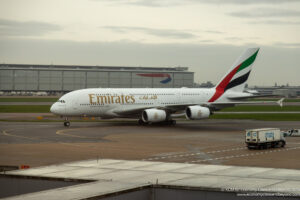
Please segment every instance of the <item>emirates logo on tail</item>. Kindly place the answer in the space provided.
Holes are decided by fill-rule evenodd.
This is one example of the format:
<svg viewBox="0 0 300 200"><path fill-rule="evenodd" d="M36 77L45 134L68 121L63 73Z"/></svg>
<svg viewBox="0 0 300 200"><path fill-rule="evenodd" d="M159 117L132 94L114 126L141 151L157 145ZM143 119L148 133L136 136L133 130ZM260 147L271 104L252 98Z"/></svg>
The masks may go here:
<svg viewBox="0 0 300 200"><path fill-rule="evenodd" d="M213 102L215 101L222 96L225 91L243 84L247 81L251 71L251 66L254 62L258 53L259 49L248 49L237 62L241 64L239 64L232 69L222 80L216 87L216 91L209 101L209 102ZM249 55L250 51L252 54ZM254 54L253 50L255 50ZM243 57L248 56L245 58Z"/></svg>

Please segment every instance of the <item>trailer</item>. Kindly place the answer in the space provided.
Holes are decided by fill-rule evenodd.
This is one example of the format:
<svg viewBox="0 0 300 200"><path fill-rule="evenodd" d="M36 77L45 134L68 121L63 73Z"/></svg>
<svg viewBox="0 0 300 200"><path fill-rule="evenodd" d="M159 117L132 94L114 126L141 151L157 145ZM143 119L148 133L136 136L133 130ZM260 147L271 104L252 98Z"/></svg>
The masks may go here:
<svg viewBox="0 0 300 200"><path fill-rule="evenodd" d="M280 129L276 128L261 128L259 129L252 129L246 130L246 133L245 142L249 150L250 149L263 149L280 147L284 147L286 143L283 133L281 133Z"/></svg>

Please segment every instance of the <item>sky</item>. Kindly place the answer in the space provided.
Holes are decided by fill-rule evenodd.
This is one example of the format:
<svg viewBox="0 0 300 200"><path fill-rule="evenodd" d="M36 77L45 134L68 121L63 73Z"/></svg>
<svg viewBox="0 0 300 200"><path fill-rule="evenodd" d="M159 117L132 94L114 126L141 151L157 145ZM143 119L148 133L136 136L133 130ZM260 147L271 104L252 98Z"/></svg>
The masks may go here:
<svg viewBox="0 0 300 200"><path fill-rule="evenodd" d="M200 83L211 81L216 84L230 68L233 63L248 47L260 47L260 51L252 71L248 82L250 86L266 86L281 85L300 86L300 65L298 61L300 57L300 0L137 0L0 0L0 63L77 65L122 66L166 67L189 67L189 71L195 72L195 82Z"/></svg>

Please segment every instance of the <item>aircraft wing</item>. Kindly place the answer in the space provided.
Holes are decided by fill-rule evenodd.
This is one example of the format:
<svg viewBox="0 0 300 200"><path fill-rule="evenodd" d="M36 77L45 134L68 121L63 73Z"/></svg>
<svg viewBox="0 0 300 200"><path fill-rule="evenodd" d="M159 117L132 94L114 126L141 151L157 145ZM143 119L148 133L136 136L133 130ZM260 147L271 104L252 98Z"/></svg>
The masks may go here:
<svg viewBox="0 0 300 200"><path fill-rule="evenodd" d="M137 107L126 109L120 109L112 110L112 112L117 114L121 116L135 116L139 115L146 109L156 108L157 109L165 110L172 114L181 111L185 110L187 106L193 106L197 105L210 108L213 109L220 109L236 105L240 105L245 104L243 105L264 104L277 104L281 106L282 108L284 98L283 98L278 101L239 101L233 102L235 101L227 102L219 102L207 103L203 103L195 104L197 103L191 104L178 104L163 106L145 106Z"/></svg>
<svg viewBox="0 0 300 200"><path fill-rule="evenodd" d="M205 103L193 104L189 104L173 105L169 105L164 108L167 110L175 110L173 111L185 110L187 106L193 106L197 105L210 108L213 110L214 109L220 109L233 106L236 105L251 105L272 104L276 104L282 107L284 98L281 99L277 101L239 101L221 102Z"/></svg>
<svg viewBox="0 0 300 200"><path fill-rule="evenodd" d="M126 116L130 115L134 116L139 115L146 109L156 108L157 109L165 110L171 114L176 112L179 111L186 110L184 109L188 106L197 105L203 105L201 104L173 104L175 105L159 106L145 106L126 109L118 110L111 111L121 116L123 115Z"/></svg>
<svg viewBox="0 0 300 200"><path fill-rule="evenodd" d="M227 102L216 102L207 104L207 107L214 107L220 109L227 107L233 106L236 105L254 105L269 104L276 104L282 107L283 105L284 98L281 99L277 101L239 101L233 102L235 101Z"/></svg>
<svg viewBox="0 0 300 200"><path fill-rule="evenodd" d="M112 112L121 116L135 116L140 114L146 109L157 108L152 106L151 107L149 106L144 106L142 107L136 107L132 108L124 109L119 110L119 109L112 110Z"/></svg>

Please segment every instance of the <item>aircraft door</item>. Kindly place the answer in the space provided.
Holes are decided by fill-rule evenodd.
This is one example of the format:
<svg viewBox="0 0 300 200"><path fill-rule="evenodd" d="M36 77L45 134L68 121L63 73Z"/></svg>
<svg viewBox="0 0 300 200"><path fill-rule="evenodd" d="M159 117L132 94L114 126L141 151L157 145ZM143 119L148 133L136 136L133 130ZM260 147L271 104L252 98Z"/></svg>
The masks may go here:
<svg viewBox="0 0 300 200"><path fill-rule="evenodd" d="M175 92L176 96L177 103L182 104L183 103L182 100L183 100L182 97L182 89L178 89L176 93Z"/></svg>
<svg viewBox="0 0 300 200"><path fill-rule="evenodd" d="M75 111L79 110L78 109L78 99L77 98L73 100L72 103L72 109Z"/></svg>

